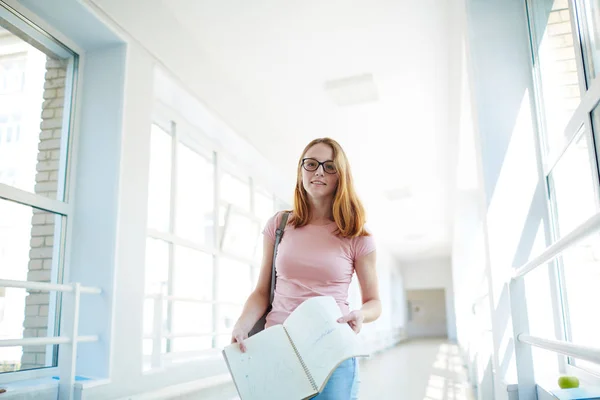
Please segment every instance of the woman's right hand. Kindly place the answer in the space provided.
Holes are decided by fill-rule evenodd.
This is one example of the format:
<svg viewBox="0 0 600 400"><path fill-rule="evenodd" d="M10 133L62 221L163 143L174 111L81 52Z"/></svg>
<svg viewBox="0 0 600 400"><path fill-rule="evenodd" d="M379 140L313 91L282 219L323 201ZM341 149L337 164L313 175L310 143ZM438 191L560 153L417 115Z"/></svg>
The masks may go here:
<svg viewBox="0 0 600 400"><path fill-rule="evenodd" d="M236 324L232 332L232 336L231 343L238 343L242 352L245 352L247 348L244 342L244 340L248 338L248 336L249 330L242 327Z"/></svg>

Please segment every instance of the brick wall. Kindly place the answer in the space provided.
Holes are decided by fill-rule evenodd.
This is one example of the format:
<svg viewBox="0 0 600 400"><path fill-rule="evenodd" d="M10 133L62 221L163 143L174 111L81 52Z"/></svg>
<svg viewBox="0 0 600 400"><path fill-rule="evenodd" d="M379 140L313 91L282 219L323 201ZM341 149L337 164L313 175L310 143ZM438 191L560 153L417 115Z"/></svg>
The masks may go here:
<svg viewBox="0 0 600 400"><path fill-rule="evenodd" d="M46 70L43 99L41 128L39 137L35 193L47 197L56 199L58 184L59 163L65 88L66 66L60 61L48 58L46 65ZM32 225L30 249L30 258L27 277L28 281L50 282L51 275L56 215L34 208L32 219ZM50 294L46 292L29 291L26 301L24 328L24 337L44 337L48 335ZM29 346L24 348L21 363L21 369L27 369L46 366L46 346Z"/></svg>

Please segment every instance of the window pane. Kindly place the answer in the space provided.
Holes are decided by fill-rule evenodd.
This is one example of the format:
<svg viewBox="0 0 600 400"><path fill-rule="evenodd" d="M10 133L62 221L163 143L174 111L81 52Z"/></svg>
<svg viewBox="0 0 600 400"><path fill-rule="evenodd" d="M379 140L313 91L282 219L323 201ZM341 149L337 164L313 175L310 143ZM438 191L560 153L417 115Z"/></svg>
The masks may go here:
<svg viewBox="0 0 600 400"><path fill-rule="evenodd" d="M542 128L545 134L546 151L554 153L561 150L567 142L564 130L574 111L580 102L580 91L577 71L578 71L576 60L570 16L567 0L538 0L533 2L530 18L532 19L534 46L536 50L541 83L540 92L541 102L540 109L543 115Z"/></svg>
<svg viewBox="0 0 600 400"><path fill-rule="evenodd" d="M145 291L147 295L162 293L166 295L169 275L169 245L166 241L151 238L147 238L146 245Z"/></svg>
<svg viewBox="0 0 600 400"><path fill-rule="evenodd" d="M218 288L219 300L221 301L244 304L251 292L252 288L251 271L249 265L225 257L221 257L219 263L219 284Z"/></svg>
<svg viewBox="0 0 600 400"><path fill-rule="evenodd" d="M217 331L224 334L217 336L217 347L220 348L230 344L231 336L226 334L232 331L234 325L240 316L243 309L243 305L236 306L232 305L219 305L219 311L220 315L218 323Z"/></svg>
<svg viewBox="0 0 600 400"><path fill-rule="evenodd" d="M172 339L172 352L178 352L176 353L185 352L198 351L207 350L212 348L212 336L202 336L198 337L192 337L178 338Z"/></svg>
<svg viewBox="0 0 600 400"><path fill-rule="evenodd" d="M220 189L221 191L220 196L222 200L235 205L246 211L250 211L250 189L249 184L228 173L223 173Z"/></svg>
<svg viewBox="0 0 600 400"><path fill-rule="evenodd" d="M64 222L61 216L27 206L0 199L0 279L19 280L57 283L58 262L60 258L60 240ZM27 337L42 337L53 336L57 329L55 322L57 317L56 292L46 292L9 288L0 288L0 339L15 339ZM11 371L38 368L53 365L53 346L0 347L0 371Z"/></svg>
<svg viewBox="0 0 600 400"><path fill-rule="evenodd" d="M172 137L165 131L157 125L153 124L151 128L151 141L150 156L148 206L148 228L152 228L164 232L169 232L170 228L170 201L171 193Z"/></svg>
<svg viewBox="0 0 600 400"><path fill-rule="evenodd" d="M0 182L30 192L46 197L63 200L64 192L66 149L68 130L67 118L69 98L69 94L65 93L70 76L66 76L73 59L58 59L40 51L0 25Z"/></svg>
<svg viewBox="0 0 600 400"><path fill-rule="evenodd" d="M586 67L586 74L588 81L588 88L591 84L591 82L597 75L597 71L600 66L600 5L597 0L582 0L580 4L582 5L581 10L581 19L580 23L583 34L583 51Z"/></svg>
<svg viewBox="0 0 600 400"><path fill-rule="evenodd" d="M176 228L177 234L187 239L212 246L214 241L213 231L214 227L214 165L212 160L202 156L183 144L179 143L177 156L178 162L177 173L178 177L177 188L177 195Z"/></svg>
<svg viewBox="0 0 600 400"><path fill-rule="evenodd" d="M259 218L261 222L261 226L264 226L268 219L272 217L275 213L273 196L257 191L255 194L255 215Z"/></svg>
<svg viewBox="0 0 600 400"><path fill-rule="evenodd" d="M568 310L568 323L570 328L571 340L575 344L597 347L600 336L600 319L595 317L592 309L600 303L600 257L600 238L597 234L575 245L563 252L562 256L566 298ZM578 366L600 372L600 365L580 360L571 360Z"/></svg>
<svg viewBox="0 0 600 400"><path fill-rule="evenodd" d="M212 330L212 304L202 304L186 302L174 302L172 306L173 310L173 315L171 332L175 334L187 334L210 333ZM205 337L205 338L209 344L207 348L211 348L211 340L210 336ZM196 340L203 340L199 338L193 338Z"/></svg>
<svg viewBox="0 0 600 400"><path fill-rule="evenodd" d="M559 238L566 235L590 217L596 212L596 190L594 182L593 166L590 161L589 148L591 139L587 132L578 135L560 159L549 175L549 182L554 201L554 208L556 216L556 230Z"/></svg>
<svg viewBox="0 0 600 400"><path fill-rule="evenodd" d="M189 297L209 301L213 299L213 256L196 250L181 246L177 246L175 250L175 264L173 288L173 295L180 297Z"/></svg>
<svg viewBox="0 0 600 400"><path fill-rule="evenodd" d="M257 239L260 233L260 227L257 221L250 218L235 211L235 209L231 208L227 220L227 224L224 232L222 250L228 253L238 255L250 259L254 257L257 244Z"/></svg>

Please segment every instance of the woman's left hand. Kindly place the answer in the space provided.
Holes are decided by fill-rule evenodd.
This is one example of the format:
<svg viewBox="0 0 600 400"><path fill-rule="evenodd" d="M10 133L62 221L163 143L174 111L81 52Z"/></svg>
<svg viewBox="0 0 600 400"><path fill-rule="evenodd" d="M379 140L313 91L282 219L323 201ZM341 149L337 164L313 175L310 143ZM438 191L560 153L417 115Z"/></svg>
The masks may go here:
<svg viewBox="0 0 600 400"><path fill-rule="evenodd" d="M348 323L350 327L354 330L354 332L358 334L363 326L364 316L361 310L355 310L345 315L338 319L337 322L342 323Z"/></svg>

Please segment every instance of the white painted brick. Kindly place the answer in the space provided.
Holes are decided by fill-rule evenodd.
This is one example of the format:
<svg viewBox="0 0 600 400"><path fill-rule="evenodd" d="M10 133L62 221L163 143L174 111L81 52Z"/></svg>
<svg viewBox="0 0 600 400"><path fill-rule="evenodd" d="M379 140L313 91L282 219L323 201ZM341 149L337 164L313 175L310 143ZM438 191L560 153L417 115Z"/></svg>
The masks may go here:
<svg viewBox="0 0 600 400"><path fill-rule="evenodd" d="M23 333L23 336L24 338L37 337L37 329L25 329Z"/></svg>
<svg viewBox="0 0 600 400"><path fill-rule="evenodd" d="M29 353L24 353L21 359L22 367L26 364L35 364L36 360L35 354Z"/></svg>
<svg viewBox="0 0 600 400"><path fill-rule="evenodd" d="M27 276L29 281L40 282L46 282L50 281L51 275L51 271L41 269L43 270L29 270Z"/></svg>
<svg viewBox="0 0 600 400"><path fill-rule="evenodd" d="M49 302L49 294L47 293L30 293L26 298L26 303L27 305L34 304L48 304Z"/></svg>
<svg viewBox="0 0 600 400"><path fill-rule="evenodd" d="M47 305L41 305L43 306L39 306L39 316L47 317L49 314L49 306Z"/></svg>
<svg viewBox="0 0 600 400"><path fill-rule="evenodd" d="M51 213L46 213L46 224L54 224L56 216L57 215L55 215Z"/></svg>
<svg viewBox="0 0 600 400"><path fill-rule="evenodd" d="M32 228L31 235L35 237L36 236L44 236L53 235L54 233L54 226L42 225L40 226L35 226Z"/></svg>
<svg viewBox="0 0 600 400"><path fill-rule="evenodd" d="M60 158L60 151L56 150L55 150L51 152L51 159L54 160L59 160Z"/></svg>
<svg viewBox="0 0 600 400"><path fill-rule="evenodd" d="M43 214L39 213L41 214L34 214L32 218L32 224L35 225L44 225L46 222L46 217L47 217L45 213Z"/></svg>
<svg viewBox="0 0 600 400"><path fill-rule="evenodd" d="M44 89L64 88L65 84L65 79L63 78L59 78L57 77L56 79L46 80L44 85ZM57 74L58 76L58 71Z"/></svg>
<svg viewBox="0 0 600 400"><path fill-rule="evenodd" d="M59 77L59 74L60 70L56 69L48 69L45 75L45 79L47 80L52 79Z"/></svg>
<svg viewBox="0 0 600 400"><path fill-rule="evenodd" d="M39 354L41 353L37 353L37 355L36 359L38 364L41 365L45 365L45 353Z"/></svg>
<svg viewBox="0 0 600 400"><path fill-rule="evenodd" d="M45 140L40 142L38 146L39 151L40 150L52 150L59 149L61 144L60 140L53 139L51 140Z"/></svg>
<svg viewBox="0 0 600 400"><path fill-rule="evenodd" d="M57 199L57 192L55 191L50 191L52 192L48 192L43 195L44 196L48 198L55 199Z"/></svg>
<svg viewBox="0 0 600 400"><path fill-rule="evenodd" d="M56 109L64 107L64 98L55 98L53 99L46 99L42 104L42 109Z"/></svg>
<svg viewBox="0 0 600 400"><path fill-rule="evenodd" d="M28 316L38 316L40 310L40 306L38 305L28 305L26 306L25 315Z"/></svg>
<svg viewBox="0 0 600 400"><path fill-rule="evenodd" d="M42 118L45 119L49 119L54 117L55 115L55 110L53 109L44 109L42 112Z"/></svg>
<svg viewBox="0 0 600 400"><path fill-rule="evenodd" d="M53 132L53 138L58 139L62 137L62 129L54 129Z"/></svg>
<svg viewBox="0 0 600 400"><path fill-rule="evenodd" d="M40 194L43 192L47 192L56 191L57 187L57 183L55 182L41 182L43 183L38 183L35 185L35 189L34 189L36 194ZM47 196L45 197L49 197L51 196Z"/></svg>
<svg viewBox="0 0 600 400"><path fill-rule="evenodd" d="M46 270L52 270L52 261L51 259L47 259L43 261L43 269Z"/></svg>
<svg viewBox="0 0 600 400"><path fill-rule="evenodd" d="M61 77L66 77L66 70L64 69L59 69L58 72L58 76Z"/></svg>
<svg viewBox="0 0 600 400"><path fill-rule="evenodd" d="M45 238L43 237L32 237L30 241L30 247L35 248L43 247L45 243Z"/></svg>
<svg viewBox="0 0 600 400"><path fill-rule="evenodd" d="M53 246L54 244L54 237L52 236L47 236L45 239L45 245L48 246Z"/></svg>
<svg viewBox="0 0 600 400"><path fill-rule="evenodd" d="M54 109L55 118L56 117L62 117L63 115L63 107L59 108Z"/></svg>
<svg viewBox="0 0 600 400"><path fill-rule="evenodd" d="M48 99L53 99L57 97L57 90L55 89L46 89L43 94L43 98L47 100Z"/></svg>
<svg viewBox="0 0 600 400"><path fill-rule="evenodd" d="M38 183L42 182L46 182L50 180L50 173L48 172L38 172L36 175L36 182Z"/></svg>
<svg viewBox="0 0 600 400"><path fill-rule="evenodd" d="M64 68L64 61L57 59L55 59L48 57L46 61L46 68L49 70L55 68L55 69L59 69Z"/></svg>
<svg viewBox="0 0 600 400"><path fill-rule="evenodd" d="M43 161L48 160L51 156L51 152L43 151L39 151L37 156L37 160L39 161Z"/></svg>
<svg viewBox="0 0 600 400"><path fill-rule="evenodd" d="M57 181L58 179L58 171L52 171L51 173L50 171L49 180L52 181Z"/></svg>
<svg viewBox="0 0 600 400"><path fill-rule="evenodd" d="M63 88L59 88L61 89L56 89L56 97L64 97L65 93L65 89Z"/></svg>
<svg viewBox="0 0 600 400"><path fill-rule="evenodd" d="M48 322L48 318L46 317L41 317L37 316L39 317L29 317L25 319L23 324L24 328L42 328L47 327Z"/></svg>
<svg viewBox="0 0 600 400"><path fill-rule="evenodd" d="M52 139L52 130L43 130L40 134L40 140L45 140Z"/></svg>
<svg viewBox="0 0 600 400"><path fill-rule="evenodd" d="M46 328L40 329L38 329L38 337L47 337L47 326Z"/></svg>
<svg viewBox="0 0 600 400"><path fill-rule="evenodd" d="M49 129L53 129L60 128L62 125L62 118L54 118L50 119L44 119L41 124L41 128L44 130Z"/></svg>
<svg viewBox="0 0 600 400"><path fill-rule="evenodd" d="M43 266L43 264L42 260L41 260L37 259L39 260L32 260L29 262L28 269L31 270L41 270Z"/></svg>
<svg viewBox="0 0 600 400"><path fill-rule="evenodd" d="M42 346L28 346L24 347L25 351L28 353L39 355L40 353L45 355L45 346L41 345Z"/></svg>
<svg viewBox="0 0 600 400"><path fill-rule="evenodd" d="M36 166L37 171L54 171L59 169L58 161L45 161L43 162L38 162Z"/></svg>

